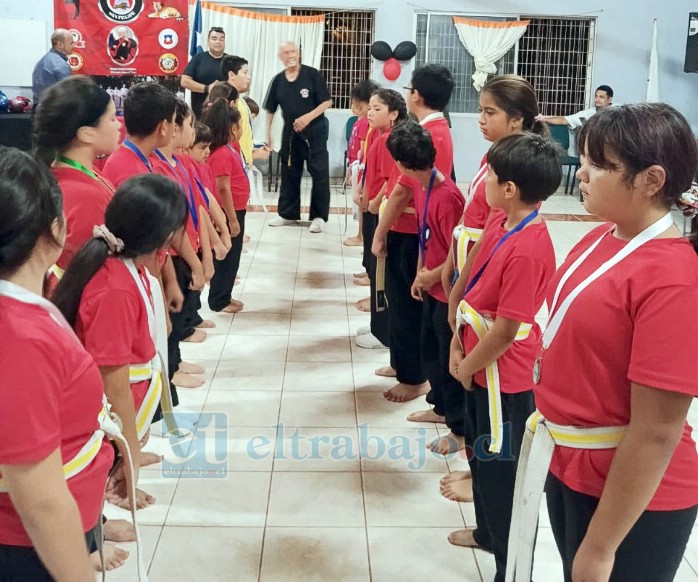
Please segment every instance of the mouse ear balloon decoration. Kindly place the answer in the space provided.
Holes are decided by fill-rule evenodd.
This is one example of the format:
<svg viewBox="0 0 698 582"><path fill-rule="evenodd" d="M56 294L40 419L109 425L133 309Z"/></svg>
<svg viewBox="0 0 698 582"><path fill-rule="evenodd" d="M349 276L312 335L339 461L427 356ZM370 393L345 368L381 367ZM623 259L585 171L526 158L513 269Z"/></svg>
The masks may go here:
<svg viewBox="0 0 698 582"><path fill-rule="evenodd" d="M417 52L417 48L414 42L408 41L403 41L398 44L395 48L393 52L393 57L399 61L408 61L415 57Z"/></svg>
<svg viewBox="0 0 698 582"><path fill-rule="evenodd" d="M386 78L390 81L394 81L398 79L401 73L401 69L400 62L396 58L392 57L385 61L383 68L383 73Z"/></svg>
<svg viewBox="0 0 698 582"><path fill-rule="evenodd" d="M371 55L377 60L382 61L386 61L393 56L393 52L390 46L387 42L381 41L377 41L372 44L371 49Z"/></svg>

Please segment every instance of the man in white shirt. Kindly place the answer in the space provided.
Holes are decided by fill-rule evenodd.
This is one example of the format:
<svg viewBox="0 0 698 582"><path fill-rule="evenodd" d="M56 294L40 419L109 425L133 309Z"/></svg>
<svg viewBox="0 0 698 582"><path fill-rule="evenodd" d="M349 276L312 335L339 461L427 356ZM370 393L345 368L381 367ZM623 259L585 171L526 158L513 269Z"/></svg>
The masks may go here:
<svg viewBox="0 0 698 582"><path fill-rule="evenodd" d="M579 128L587 120L596 113L606 107L612 106L613 94L613 89L607 85L601 85L596 89L594 97L594 107L566 116L539 116L539 119L553 125L568 125L571 130Z"/></svg>

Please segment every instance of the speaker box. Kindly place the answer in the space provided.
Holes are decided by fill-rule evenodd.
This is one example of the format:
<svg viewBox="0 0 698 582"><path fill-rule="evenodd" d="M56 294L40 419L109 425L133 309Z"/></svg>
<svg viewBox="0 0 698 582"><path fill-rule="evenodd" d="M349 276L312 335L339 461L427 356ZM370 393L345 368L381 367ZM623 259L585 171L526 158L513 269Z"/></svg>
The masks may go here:
<svg viewBox="0 0 698 582"><path fill-rule="evenodd" d="M689 23L684 68L684 72L689 73L698 73L698 12L691 12L689 15Z"/></svg>

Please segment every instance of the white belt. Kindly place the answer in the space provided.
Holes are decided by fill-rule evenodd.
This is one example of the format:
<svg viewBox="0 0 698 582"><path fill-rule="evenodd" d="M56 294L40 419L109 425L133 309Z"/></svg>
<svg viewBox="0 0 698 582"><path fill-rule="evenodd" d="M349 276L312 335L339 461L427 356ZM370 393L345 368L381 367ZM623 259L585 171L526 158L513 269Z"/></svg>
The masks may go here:
<svg viewBox="0 0 698 582"><path fill-rule="evenodd" d="M157 408L158 403L162 401L163 412L171 412L171 407L166 406L169 401L163 398L164 387L162 363L158 354L156 354L155 358L150 362L146 364L141 364L129 367L129 379L131 384L150 380L149 386L142 402L136 414L136 424L137 434L139 441L144 438L149 428Z"/></svg>
<svg viewBox="0 0 698 582"><path fill-rule="evenodd" d="M483 229L467 227L463 225L458 225L453 232L453 250L454 266L456 275L462 272L464 268L469 248L471 242L474 243L482 236Z"/></svg>
<svg viewBox="0 0 698 582"><path fill-rule="evenodd" d="M387 204L388 199L384 198L381 203L379 209L379 219L383 215L385 207ZM407 206L402 212L404 214L416 214L416 211L414 207Z"/></svg>
<svg viewBox="0 0 698 582"><path fill-rule="evenodd" d="M519 457L513 503L513 510L508 544L506 582L529 582L531 577L533 550L540 505L555 445L578 449L615 449L622 439L626 426L582 428L555 424L545 419L540 412L536 411L527 420L525 433Z"/></svg>
<svg viewBox="0 0 698 582"><path fill-rule="evenodd" d="M489 447L490 452L497 453L501 451L503 436L503 427L500 386L500 382L497 361L495 360L485 368L489 405L489 415L491 434L491 439ZM458 306L456 317L457 334L460 339L462 326L467 325L473 328L480 342L495 323L491 317L481 315L463 299ZM528 337L532 328L532 324L522 323L517 332L515 341L521 341Z"/></svg>

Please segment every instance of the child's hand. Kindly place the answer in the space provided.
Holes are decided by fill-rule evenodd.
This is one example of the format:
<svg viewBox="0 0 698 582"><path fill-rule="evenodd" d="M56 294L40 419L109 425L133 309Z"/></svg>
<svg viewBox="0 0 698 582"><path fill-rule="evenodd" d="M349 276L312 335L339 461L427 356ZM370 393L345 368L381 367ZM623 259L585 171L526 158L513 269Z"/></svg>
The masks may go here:
<svg viewBox="0 0 698 582"><path fill-rule="evenodd" d="M198 291L202 290L205 284L204 270L201 265L197 265L192 271L191 275L192 279L189 287L191 290Z"/></svg>
<svg viewBox="0 0 698 582"><path fill-rule="evenodd" d="M229 223L230 233L231 238L233 238L237 237L240 233L241 232L241 228L239 223L237 219L234 220Z"/></svg>
<svg viewBox="0 0 698 582"><path fill-rule="evenodd" d="M372 213L373 214L379 214L380 207L381 205L381 201L380 197L376 197L369 202L368 207L368 211Z"/></svg>
<svg viewBox="0 0 698 582"><path fill-rule="evenodd" d="M366 192L362 189L361 191L360 189L359 200L358 205L361 212L366 212L368 209L370 204L368 201Z"/></svg>
<svg viewBox="0 0 698 582"><path fill-rule="evenodd" d="M225 257L229 251L230 247L226 247L222 240L220 244L215 244L212 249L217 260L222 261Z"/></svg>
<svg viewBox="0 0 698 582"><path fill-rule="evenodd" d="M165 283L165 295L168 307L168 311L177 313L181 311L183 304L184 298L183 294L175 279L174 281Z"/></svg>
<svg viewBox="0 0 698 582"><path fill-rule="evenodd" d="M452 343L449 355L449 371L454 378L458 379L458 371L460 363L464 360L464 354L458 343L455 347Z"/></svg>
<svg viewBox="0 0 698 582"><path fill-rule="evenodd" d="M432 271L422 267L417 273L414 283L423 291L427 291L433 287L436 282L434 275Z"/></svg>
<svg viewBox="0 0 698 582"><path fill-rule="evenodd" d="M263 148L256 148L258 149L253 149L252 156L254 160L266 160L269 158L270 154L270 150Z"/></svg>
<svg viewBox="0 0 698 582"><path fill-rule="evenodd" d="M206 283L210 282L211 279L214 273L214 267L212 257L203 258L202 262L203 272L204 278Z"/></svg>

